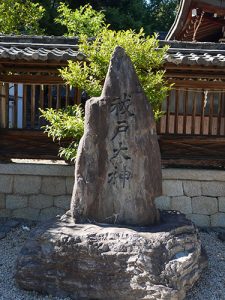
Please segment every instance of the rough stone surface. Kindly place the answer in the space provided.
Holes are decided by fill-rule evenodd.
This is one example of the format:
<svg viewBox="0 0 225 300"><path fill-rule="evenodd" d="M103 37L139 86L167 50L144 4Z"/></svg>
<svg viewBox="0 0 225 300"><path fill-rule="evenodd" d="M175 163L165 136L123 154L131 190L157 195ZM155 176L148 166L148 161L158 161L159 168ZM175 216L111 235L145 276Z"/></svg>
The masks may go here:
<svg viewBox="0 0 225 300"><path fill-rule="evenodd" d="M10 209L1 209L0 212L0 218L5 217L3 218L7 217L11 217L12 213L12 210Z"/></svg>
<svg viewBox="0 0 225 300"><path fill-rule="evenodd" d="M210 196L214 197L221 196L225 196L225 186L224 182L202 182L202 195Z"/></svg>
<svg viewBox="0 0 225 300"><path fill-rule="evenodd" d="M21 218L31 220L37 220L39 216L40 210L41 209L38 209L26 207L26 208L17 209L13 210L12 215L13 217L17 218Z"/></svg>
<svg viewBox="0 0 225 300"><path fill-rule="evenodd" d="M217 198L200 196L202 197L193 197L192 200L192 205L193 213L206 215L210 215L215 214L218 210L218 203Z"/></svg>
<svg viewBox="0 0 225 300"><path fill-rule="evenodd" d="M1 175L0 186L0 192L3 193L11 193L13 188L13 176L9 175Z"/></svg>
<svg viewBox="0 0 225 300"><path fill-rule="evenodd" d="M218 198L219 204L219 212L225 212L225 197L220 197Z"/></svg>
<svg viewBox="0 0 225 300"><path fill-rule="evenodd" d="M211 226L214 227L225 227L225 213L217 213L211 216Z"/></svg>
<svg viewBox="0 0 225 300"><path fill-rule="evenodd" d="M60 162L54 163L51 161L46 161L46 163L43 163L43 160L36 160L30 159L32 160L26 160L26 162L22 164L21 159L19 163L0 163L0 174L8 175L9 174L21 175L40 176L53 176L68 177L72 177L74 172L74 166L68 165L64 163Z"/></svg>
<svg viewBox="0 0 225 300"><path fill-rule="evenodd" d="M36 194L40 192L41 184L41 177L39 176L25 176L19 175L21 176L14 176L14 188L13 186L14 193L19 194L30 194L32 193Z"/></svg>
<svg viewBox="0 0 225 300"><path fill-rule="evenodd" d="M51 207L43 209L40 212L40 214L38 218L39 221L43 221L56 217L57 215L61 215L65 213L65 209L60 208L56 207Z"/></svg>
<svg viewBox="0 0 225 300"><path fill-rule="evenodd" d="M28 203L28 199L27 196L13 195L6 195L6 208L9 209L14 209L23 208L27 207Z"/></svg>
<svg viewBox="0 0 225 300"><path fill-rule="evenodd" d="M161 197L157 197L155 200L155 204L158 209L163 210L171 210L171 198L166 196L159 196Z"/></svg>
<svg viewBox="0 0 225 300"><path fill-rule="evenodd" d="M192 213L192 209L191 198L186 196L182 196L178 197L172 197L171 202L171 209L174 210L178 211L185 214L190 214Z"/></svg>
<svg viewBox="0 0 225 300"><path fill-rule="evenodd" d="M66 185L65 178L57 177L44 177L42 183L41 192L44 194L49 194L54 196L57 195L61 195L66 194Z"/></svg>
<svg viewBox="0 0 225 300"><path fill-rule="evenodd" d="M174 180L164 180L162 185L163 191L163 195L170 196L180 196L184 195L183 190L182 181Z"/></svg>
<svg viewBox="0 0 225 300"><path fill-rule="evenodd" d="M48 195L38 194L40 195L33 195L29 197L29 207L34 208L41 209L53 206L53 197Z"/></svg>
<svg viewBox="0 0 225 300"><path fill-rule="evenodd" d="M210 217L206 215L198 214L189 214L185 216L192 221L196 226L203 227L210 227L211 223L210 225Z"/></svg>
<svg viewBox="0 0 225 300"><path fill-rule="evenodd" d="M74 182L74 177L67 177L66 180L66 192L68 195L72 195Z"/></svg>
<svg viewBox="0 0 225 300"><path fill-rule="evenodd" d="M224 170L219 170L199 169L191 169L181 168L183 169L177 168L169 168L163 170L163 178L167 180L167 179L174 180L178 180L205 181L225 181L225 174Z"/></svg>
<svg viewBox="0 0 225 300"><path fill-rule="evenodd" d="M54 197L54 206L60 208L64 208L62 209L69 210L70 208L71 196L67 195L69 196L58 196Z"/></svg>
<svg viewBox="0 0 225 300"><path fill-rule="evenodd" d="M0 194L0 209L5 209L5 204L6 206L5 199L5 194Z"/></svg>
<svg viewBox="0 0 225 300"><path fill-rule="evenodd" d="M16 270L16 280L19 286L27 290L35 290L42 293L48 293L54 296L64 297L68 296L72 299L81 300L95 299L102 300L119 300L156 299L179 300L184 299L187 290L191 288L198 279L206 263L205 257L201 255L201 243L195 228L193 224L185 219L183 215L163 215L161 225L144 228L132 227L128 228L98 224L75 224L72 218L64 216L56 221L44 223L35 229L22 249L18 259Z"/></svg>
<svg viewBox="0 0 225 300"><path fill-rule="evenodd" d="M184 196L185 195L189 197L200 196L202 195L201 190L201 183L197 181L183 181Z"/></svg>
<svg viewBox="0 0 225 300"><path fill-rule="evenodd" d="M143 226L153 224L158 221L158 213L154 203L154 198L162 194L162 181L160 153L156 131L156 127L152 111L130 60L122 48L117 47L112 57L101 97L91 99L86 103L85 114L85 126L84 135L79 145L75 171L75 182L71 205L72 214L78 224L88 220L117 224L139 225Z"/></svg>

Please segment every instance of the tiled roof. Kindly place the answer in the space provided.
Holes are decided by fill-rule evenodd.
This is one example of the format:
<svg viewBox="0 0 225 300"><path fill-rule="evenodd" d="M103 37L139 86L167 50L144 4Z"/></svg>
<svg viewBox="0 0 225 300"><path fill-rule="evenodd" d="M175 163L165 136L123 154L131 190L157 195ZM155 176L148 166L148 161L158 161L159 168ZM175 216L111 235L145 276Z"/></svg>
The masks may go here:
<svg viewBox="0 0 225 300"><path fill-rule="evenodd" d="M78 40L77 38L55 37L24 36L0 36L0 59L20 60L35 61L50 61L48 60L55 61L78 60L82 60L86 57L82 53L78 52L78 45L77 47Z"/></svg>
<svg viewBox="0 0 225 300"><path fill-rule="evenodd" d="M163 46L166 44L170 46L169 50L165 56L165 63L171 63L177 65L193 65L223 67L225 66L225 44L217 43L199 43L187 42L165 41L161 41L159 46Z"/></svg>
<svg viewBox="0 0 225 300"><path fill-rule="evenodd" d="M165 55L165 61L169 63L172 63L178 65L182 65L180 64L187 65L196 65L209 66L213 66L224 67L225 65L225 53L224 55L220 54L214 55L207 53L201 54L189 53L191 54L186 54L179 52L175 53L169 53Z"/></svg>
<svg viewBox="0 0 225 300"><path fill-rule="evenodd" d="M0 35L0 59L18 60L37 61L53 61L60 62L70 60L84 60L86 56L78 51L78 38L59 37L51 36L52 37L44 36L12 36ZM195 65L210 66L225 67L225 44L213 43L197 43L191 42L169 41L160 41L160 46L169 45L170 47L165 57L165 62L177 65Z"/></svg>
<svg viewBox="0 0 225 300"><path fill-rule="evenodd" d="M27 47L22 49L17 47L11 47L7 48L2 46L0 46L0 58L4 58L5 59L7 58L11 60L17 60L21 59L26 60L39 60L44 61L53 60L57 61L76 60L83 60L85 56L77 51L72 50L71 48L67 48L63 50L61 50L57 48L52 49L40 48Z"/></svg>

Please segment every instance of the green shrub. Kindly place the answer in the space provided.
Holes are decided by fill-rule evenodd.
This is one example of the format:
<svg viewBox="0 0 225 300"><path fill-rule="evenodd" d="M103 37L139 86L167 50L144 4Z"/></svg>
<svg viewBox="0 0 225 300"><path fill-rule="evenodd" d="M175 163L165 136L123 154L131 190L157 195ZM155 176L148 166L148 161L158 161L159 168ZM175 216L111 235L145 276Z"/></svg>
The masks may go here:
<svg viewBox="0 0 225 300"><path fill-rule="evenodd" d="M77 62L69 61L68 66L60 71L62 78L71 86L75 86L82 90L86 91L89 97L96 96L100 96L108 68L111 56L116 46L120 46L124 48L126 52L130 57L146 95L153 109L154 114L156 121L162 114L161 105L171 87L166 82L164 76L165 72L162 67L164 56L169 47L159 48L159 43L156 35L152 36L145 36L143 28L137 33L132 30L122 31L109 30L109 26L104 24L104 15L93 10L90 5L83 7L73 12L67 7L62 5L58 12L62 13L57 20L68 27L68 35L74 35L79 34L79 51L86 55L86 60L83 62ZM64 111L56 111L49 109L46 113L42 111L43 116L51 123L44 128L46 132L55 139L61 140L61 138L70 137L74 134L76 142L60 150L60 155L72 160L75 159L76 150L78 139L82 136L81 132L83 128L80 124L75 121L77 117L73 115L73 110L69 109ZM94 33L94 38L90 39L90 33ZM66 121L62 122L61 118L62 114ZM76 23L81 19L81 24Z"/></svg>
<svg viewBox="0 0 225 300"><path fill-rule="evenodd" d="M42 115L40 116L47 120L48 124L43 127L45 133L55 141L57 141L60 145L59 156L64 158L65 160L72 161L75 159L77 151L78 144L83 134L84 130L84 116L83 109L79 106L68 106L64 109L60 109L56 110L51 108L44 110L40 109ZM62 146L62 144L66 144L66 146Z"/></svg>

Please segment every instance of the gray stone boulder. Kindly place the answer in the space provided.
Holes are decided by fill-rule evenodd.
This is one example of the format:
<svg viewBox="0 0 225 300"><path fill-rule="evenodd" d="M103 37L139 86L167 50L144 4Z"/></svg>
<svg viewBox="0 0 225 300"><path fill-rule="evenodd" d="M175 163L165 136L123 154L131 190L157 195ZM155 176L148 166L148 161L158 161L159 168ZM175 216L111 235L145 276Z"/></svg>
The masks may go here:
<svg viewBox="0 0 225 300"><path fill-rule="evenodd" d="M199 278L202 271L206 264L201 252L201 245L196 228L180 214L166 213L161 216L160 224L156 225L160 218L154 204L154 198L161 194L162 183L161 176L160 154L152 111L143 92L130 60L122 48L117 47L113 55L101 98L93 98L86 104L85 132L79 146L78 157L76 162L74 190L71 203L71 212L58 219L39 225L33 232L20 253L16 269L16 280L21 288L62 297L68 296L76 300L164 300L183 300L186 292Z"/></svg>
<svg viewBox="0 0 225 300"><path fill-rule="evenodd" d="M160 152L156 132L156 127L151 106L147 100L129 57L121 47L116 47L111 60L101 97L91 99L86 103L85 114L85 128L84 135L79 145L75 171L75 182L71 205L71 210L76 223L82 223L93 221L116 224L148 226L159 221L159 215L154 203L154 198L162 194L162 181Z"/></svg>
<svg viewBox="0 0 225 300"><path fill-rule="evenodd" d="M17 266L16 280L20 287L27 290L35 290L42 293L48 293L55 296L64 297L68 296L77 300L88 300L92 299L99 300L135 300L139 299L152 300L162 299L169 300L180 300L185 298L186 291L198 280L203 269L206 265L206 261L201 252L201 243L193 223L185 219L184 215L164 213L161 225L149 227L132 227L110 226L106 224L75 224L71 216L65 215L60 219L43 224L36 229L24 246L18 259Z"/></svg>

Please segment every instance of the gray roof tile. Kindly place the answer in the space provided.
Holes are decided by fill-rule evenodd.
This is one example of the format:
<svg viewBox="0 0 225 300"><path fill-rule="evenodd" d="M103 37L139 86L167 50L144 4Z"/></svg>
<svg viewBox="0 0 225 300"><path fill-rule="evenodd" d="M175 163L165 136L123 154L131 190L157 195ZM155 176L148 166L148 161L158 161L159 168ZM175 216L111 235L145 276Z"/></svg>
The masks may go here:
<svg viewBox="0 0 225 300"><path fill-rule="evenodd" d="M71 48L61 50L56 48L49 49L41 48L34 49L31 47L27 47L23 49L20 49L16 47L12 47L8 48L1 46L0 47L0 59L3 58L7 58L13 60L19 59L30 60L40 60L44 61L53 60L57 61L76 60L81 60L85 59L85 56L81 53L75 50L69 49Z"/></svg>
<svg viewBox="0 0 225 300"><path fill-rule="evenodd" d="M160 41L160 47L165 45L169 45L170 47L165 57L165 63L171 63L177 65L190 65L188 66L197 65L201 66L220 67L225 67L225 44L217 43L199 43L175 41Z"/></svg>
<svg viewBox="0 0 225 300"><path fill-rule="evenodd" d="M77 47L78 40L76 37L72 38L60 37L31 36L0 36L0 59L20 60L35 61L49 61L49 60L58 62L70 60L85 60L85 55L81 54L83 53L78 52L78 45Z"/></svg>

